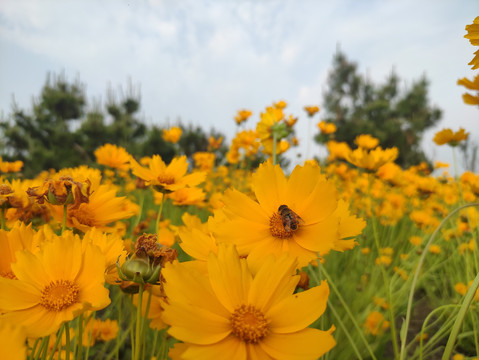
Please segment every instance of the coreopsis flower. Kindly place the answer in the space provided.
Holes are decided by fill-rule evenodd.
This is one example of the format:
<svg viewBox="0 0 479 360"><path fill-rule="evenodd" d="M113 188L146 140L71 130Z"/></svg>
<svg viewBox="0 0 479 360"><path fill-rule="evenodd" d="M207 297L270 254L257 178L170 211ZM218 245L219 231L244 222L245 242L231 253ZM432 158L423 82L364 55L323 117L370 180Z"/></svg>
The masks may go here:
<svg viewBox="0 0 479 360"><path fill-rule="evenodd" d="M460 295L465 296L469 288L472 284L473 280L469 281L467 285L461 282L455 284L454 288L456 292L458 292ZM479 289L475 291L474 299L475 301L479 301Z"/></svg>
<svg viewBox="0 0 479 360"><path fill-rule="evenodd" d="M324 134L328 135L336 132L337 130L337 128L335 124L330 122L320 121L317 125L321 132Z"/></svg>
<svg viewBox="0 0 479 360"><path fill-rule="evenodd" d="M16 253L17 262L11 265L16 280L0 278L0 308L4 312L2 319L24 326L28 337L40 337L49 335L57 331L63 322L70 321L83 312L89 310L100 310L106 307L110 302L108 291L104 286L104 257L96 246L89 244L82 246L81 239L69 235L55 238L44 243L41 250L37 253L26 251Z"/></svg>
<svg viewBox="0 0 479 360"><path fill-rule="evenodd" d="M338 142L333 140L326 142L326 145L328 149L329 155L327 161L331 162L337 159L345 159L347 155L348 154L352 151L349 146L346 142Z"/></svg>
<svg viewBox="0 0 479 360"><path fill-rule="evenodd" d="M438 145L442 145L447 144L452 147L453 147L457 146L460 142L467 139L469 135L463 128L460 128L459 131L455 132L448 128L446 128L436 133L433 139L434 142Z"/></svg>
<svg viewBox="0 0 479 360"><path fill-rule="evenodd" d="M467 89L479 92L479 75L476 75L472 82L466 78L458 79L457 84L460 85L465 86ZM477 95L472 95L468 93L466 93L461 96L463 96L463 100L466 104L473 105L479 105L479 93L475 94Z"/></svg>
<svg viewBox="0 0 479 360"><path fill-rule="evenodd" d="M279 109L284 109L287 105L287 103L283 100L281 100L273 104L273 107Z"/></svg>
<svg viewBox="0 0 479 360"><path fill-rule="evenodd" d="M319 107L317 106L305 106L304 109L310 117L314 116L318 111L319 113Z"/></svg>
<svg viewBox="0 0 479 360"><path fill-rule="evenodd" d="M0 323L0 359L19 360L23 360L27 358L26 336L24 328L21 326L2 320Z"/></svg>
<svg viewBox="0 0 479 360"><path fill-rule="evenodd" d="M330 289L324 280L320 286L295 294L293 292L300 279L300 275L293 275L297 266L295 260L285 254L276 260L271 256L266 259L254 277L245 259L241 259L233 246L220 246L218 254L210 253L207 264L208 274L200 273L190 262L167 264L162 272L165 279L164 287L167 298L163 305L164 309L163 320L170 325L168 332L177 339L182 341L188 346L181 356L193 359L203 358L208 359L222 358L226 355L233 359L248 359L252 358L265 359L317 359L336 345L332 334L334 327L326 331L307 327L324 313Z"/></svg>
<svg viewBox="0 0 479 360"><path fill-rule="evenodd" d="M110 144L105 144L95 150L94 154L96 158L97 164L105 165L116 169L123 170L129 170L129 163L131 155L122 147Z"/></svg>
<svg viewBox="0 0 479 360"><path fill-rule="evenodd" d="M168 166L165 164L159 155L154 155L151 160L147 169L138 164L133 158L130 160L133 174L142 179L149 185L162 192L174 191L189 186L195 186L204 181L206 174L203 172L196 172L186 175L188 168L188 164L186 156L175 157Z"/></svg>
<svg viewBox="0 0 479 360"><path fill-rule="evenodd" d="M419 246L422 242L422 238L419 236L411 236L409 239L409 241L412 245L417 246Z"/></svg>
<svg viewBox="0 0 479 360"><path fill-rule="evenodd" d="M392 162L397 158L398 154L398 150L396 147L384 149L384 150L380 147L378 147L373 150L369 151L362 148L356 149L346 154L346 160L350 163L360 168L366 169L371 171L376 170L383 165L387 163Z"/></svg>
<svg viewBox="0 0 479 360"><path fill-rule="evenodd" d="M42 204L46 201L53 205L71 205L71 208L77 208L84 203L88 203L90 194L91 183L89 179L83 182L81 181L76 181L70 176L60 175L58 180L50 179L45 180L41 187L32 187L27 190L28 195L36 199L39 204Z"/></svg>
<svg viewBox="0 0 479 360"><path fill-rule="evenodd" d="M203 171L211 171L214 166L216 157L214 153L210 152L195 152L193 155L194 165L195 163L195 168L199 169Z"/></svg>
<svg viewBox="0 0 479 360"><path fill-rule="evenodd" d="M376 311L373 311L368 314L366 321L363 325L366 334L377 335L378 335L382 334L385 330L389 328L390 324L390 322L384 319L384 317L381 313Z"/></svg>
<svg viewBox="0 0 479 360"><path fill-rule="evenodd" d="M463 36L467 39L469 39L470 43L475 46L479 46L479 16L474 19L473 24L470 24L466 25L465 29L468 33ZM474 70L479 68L479 50L477 50L474 54L475 54L475 56L471 62L470 61L469 65L472 65L472 69Z"/></svg>
<svg viewBox="0 0 479 360"><path fill-rule="evenodd" d="M166 142L177 143L179 140L182 134L182 129L178 127L172 127L169 129L163 129L162 132L162 137Z"/></svg>
<svg viewBox="0 0 479 360"><path fill-rule="evenodd" d="M218 149L221 145L223 141L223 137L216 138L212 136L211 135L208 139L208 148L212 150L214 150Z"/></svg>
<svg viewBox="0 0 479 360"><path fill-rule="evenodd" d="M238 126L239 125L247 120L252 115L252 111L248 110L239 110L237 114L234 118Z"/></svg>
<svg viewBox="0 0 479 360"><path fill-rule="evenodd" d="M430 245L429 250L430 253L435 254L440 254L441 252L441 247L439 245L433 244L434 245Z"/></svg>
<svg viewBox="0 0 479 360"><path fill-rule="evenodd" d="M17 251L26 250L34 252L38 251L38 247L43 239L43 233L39 231L39 233L32 229L32 224L26 225L22 222L16 221L10 231L0 230L0 277L14 279L15 276L11 268L12 263L16 262L16 257L15 255Z"/></svg>
<svg viewBox="0 0 479 360"><path fill-rule="evenodd" d="M5 173L13 173L20 172L23 166L24 165L22 161L17 161L11 162L3 161L1 157L0 158L0 172Z"/></svg>
<svg viewBox="0 0 479 360"><path fill-rule="evenodd" d="M224 218L215 216L216 221L212 221L212 231L219 241L235 243L241 256L262 256L272 253L278 256L285 251L298 258L301 267L317 258L317 253L324 255L336 247L341 247L337 240L342 239L341 232L348 233L348 237L356 237L355 231L350 232L345 229L340 230L341 222L346 220L346 214L342 211L335 213L338 207L337 191L333 183L326 180L319 167L308 164L304 166L296 166L288 180L278 165L274 166L270 161L261 165L253 176L252 186L257 201L234 189L226 191L222 200L225 205L217 214L224 214Z"/></svg>
<svg viewBox="0 0 479 360"><path fill-rule="evenodd" d="M298 119L299 118L292 116L294 115L289 115L288 117L284 119L285 122L288 127L293 127L296 123Z"/></svg>
<svg viewBox="0 0 479 360"><path fill-rule="evenodd" d="M110 225L117 221L130 218L139 212L139 208L137 204L133 203L124 196L120 197L117 196L117 188L113 185L101 185L90 194L89 203L82 203L76 208L70 205L67 209L67 225L85 232L95 227L101 230L111 230ZM54 217L57 221L61 222L63 215L61 208L57 207L53 207L52 212Z"/></svg>
<svg viewBox="0 0 479 360"><path fill-rule="evenodd" d="M356 137L354 141L357 146L361 148L366 149L368 150L373 149L379 145L379 140L376 138L368 134L361 134Z"/></svg>
<svg viewBox="0 0 479 360"><path fill-rule="evenodd" d="M183 205L190 205L203 206L206 194L202 189L195 187L191 188L183 188L172 192L167 195L168 198L172 199L174 205L182 206Z"/></svg>

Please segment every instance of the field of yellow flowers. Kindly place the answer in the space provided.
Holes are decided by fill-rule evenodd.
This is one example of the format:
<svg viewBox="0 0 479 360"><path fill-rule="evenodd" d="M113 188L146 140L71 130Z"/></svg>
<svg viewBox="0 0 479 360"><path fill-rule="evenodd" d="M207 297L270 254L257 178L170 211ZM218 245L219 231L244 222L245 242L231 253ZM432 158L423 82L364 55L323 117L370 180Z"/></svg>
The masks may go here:
<svg viewBox="0 0 479 360"><path fill-rule="evenodd" d="M0 162L0 359L283 359L287 360L330 359L473 359L479 354L479 248L479 175L469 172L432 176L431 171L450 166L439 162L432 170L425 163L404 170L393 163L399 152L394 148L381 148L378 139L366 134L356 137L356 149L334 141L335 124L317 123L322 133L329 136L327 160L321 162L311 159L287 172L278 163L278 157L297 143L293 131L297 118L286 114L286 102L280 101L265 109L254 128L244 126L253 113L243 109L236 114L238 132L229 147L226 164L216 164L214 152L224 139L210 138L210 152L195 153L190 161L180 153L167 165L159 156L137 159L113 144L106 144L95 151L98 168L81 167L45 171L32 180L21 177L22 162ZM454 148L469 136L465 130L444 129L436 134L434 143ZM181 128L172 128L163 132L164 139L175 144L181 136ZM479 17L469 29L472 45L479 45ZM477 91L479 78L458 81ZM311 120L320 109L316 105L304 108ZM479 102L479 98L469 95L466 102ZM472 66L479 68L477 51Z"/></svg>

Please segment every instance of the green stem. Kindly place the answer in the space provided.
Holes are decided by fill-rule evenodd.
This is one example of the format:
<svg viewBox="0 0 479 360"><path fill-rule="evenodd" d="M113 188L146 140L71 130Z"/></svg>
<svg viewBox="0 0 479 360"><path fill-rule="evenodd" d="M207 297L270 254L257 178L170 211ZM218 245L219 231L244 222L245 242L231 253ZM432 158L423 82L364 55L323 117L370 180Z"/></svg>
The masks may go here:
<svg viewBox="0 0 479 360"><path fill-rule="evenodd" d="M273 131L273 141L272 158L273 166L276 165L277 161L277 156L276 152L277 146L277 135L275 131Z"/></svg>
<svg viewBox="0 0 479 360"><path fill-rule="evenodd" d="M136 323L135 344L135 354L134 359L136 360L140 360L142 344L141 331L142 313L141 315L142 304L143 292L144 288L144 284L140 283L139 284L138 301L137 310Z"/></svg>
<svg viewBox="0 0 479 360"><path fill-rule="evenodd" d="M163 209L163 207L165 199L165 193L162 193L162 197L159 210L156 221L156 234L159 235L159 230L160 226L159 224L160 222Z"/></svg>
<svg viewBox="0 0 479 360"><path fill-rule="evenodd" d="M64 204L63 207L63 217L61 233L62 233L66 230L67 216L67 206L69 205Z"/></svg>
<svg viewBox="0 0 479 360"><path fill-rule="evenodd" d="M347 304L335 285L325 268L323 266L322 270L324 275L327 280L330 287L331 287L343 306L351 321L358 332L360 337L368 351L372 359L377 360L369 344L365 338L362 329L360 328ZM308 267L316 282L320 285L320 280L316 276L316 275L312 268L312 264L309 264ZM320 263L317 264L320 266Z"/></svg>
<svg viewBox="0 0 479 360"><path fill-rule="evenodd" d="M1 229L3 230L7 230L5 216L5 209L2 205L0 215L0 219Z"/></svg>
<svg viewBox="0 0 479 360"><path fill-rule="evenodd" d="M60 328L59 332L57 333L57 337L53 347L50 354L49 359L50 360L52 360L60 342L61 342L62 336L64 330L64 326L63 324ZM61 348L59 352L61 353Z"/></svg>
<svg viewBox="0 0 479 360"><path fill-rule="evenodd" d="M145 190L143 189L141 189L139 201L139 209L140 207L139 213L131 230L131 231L135 231L134 230L138 225L140 223L143 212L144 201L145 197Z"/></svg>
<svg viewBox="0 0 479 360"><path fill-rule="evenodd" d="M35 353L39 343L40 343L41 339L42 338L37 338L34 343L30 354L29 358L33 359L36 358L35 355Z"/></svg>
<svg viewBox="0 0 479 360"><path fill-rule="evenodd" d="M331 310L337 322L342 330L345 334L349 341L356 355L357 359L362 360L362 357L356 345L355 344L353 339L345 325L341 319L341 318L335 309L331 301L328 300L328 306Z"/></svg>
<svg viewBox="0 0 479 360"><path fill-rule="evenodd" d="M84 319L83 314L80 314L78 318L77 329L77 359L81 360L82 354L82 350L83 346L82 342L83 338L83 321Z"/></svg>
<svg viewBox="0 0 479 360"><path fill-rule="evenodd" d="M409 295L405 321L402 327L400 336L401 342L400 360L404 360L405 356L405 351L407 336L408 329L411 316L413 299L414 295L415 287L418 280L419 274L422 268L426 254L428 253L428 250L438 232L447 221L454 215L461 210L465 208L475 206L479 206L479 203L473 203L471 204L467 204L458 208L454 210L445 217L434 231L424 249L421 255L416 268L414 274Z"/></svg>
<svg viewBox="0 0 479 360"><path fill-rule="evenodd" d="M158 330L155 330L154 333L153 337L153 341L152 346L150 352L150 357L148 358L152 359L155 353L156 346L158 337Z"/></svg>
<svg viewBox="0 0 479 360"><path fill-rule="evenodd" d="M48 352L48 347L50 340L50 336L45 336L42 341L42 345L41 350L39 354L40 355L42 360L46 360L46 359Z"/></svg>
<svg viewBox="0 0 479 360"><path fill-rule="evenodd" d="M393 302L391 286L389 279L385 270L381 264L380 268L383 279L384 285L386 288L387 299L389 305L388 310L390 320L391 338L393 346L394 356L396 360L399 356L399 350L398 346L396 328ZM378 256L380 256L380 247L379 240L377 232L376 218L372 213L372 220L373 232L376 248L377 248Z"/></svg>
<svg viewBox="0 0 479 360"><path fill-rule="evenodd" d="M455 343L458 334L462 326L462 324L468 309L473 299L477 289L479 288L479 272L475 278L472 284L469 288L464 298L464 300L460 308L452 329L448 340L446 346L442 359L446 360L450 359Z"/></svg>
<svg viewBox="0 0 479 360"><path fill-rule="evenodd" d="M68 321L63 324L65 325L66 343L66 347L65 352L66 350L65 359L65 360L69 360L70 358L70 350L71 346L70 339L70 329Z"/></svg>

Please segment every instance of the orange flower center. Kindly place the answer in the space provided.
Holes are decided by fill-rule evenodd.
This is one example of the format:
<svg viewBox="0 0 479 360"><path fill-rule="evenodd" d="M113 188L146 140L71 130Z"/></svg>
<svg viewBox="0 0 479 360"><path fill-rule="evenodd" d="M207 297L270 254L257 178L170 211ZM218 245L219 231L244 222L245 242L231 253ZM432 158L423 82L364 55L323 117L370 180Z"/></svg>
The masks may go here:
<svg viewBox="0 0 479 360"><path fill-rule="evenodd" d="M60 311L68 307L77 302L78 298L79 291L79 287L73 282L69 280L58 280L52 282L42 290L40 304L48 310L53 311Z"/></svg>
<svg viewBox="0 0 479 360"><path fill-rule="evenodd" d="M157 179L159 183L166 185L170 185L175 183L175 179L174 176L167 174L160 174Z"/></svg>
<svg viewBox="0 0 479 360"><path fill-rule="evenodd" d="M265 337L268 331L268 323L263 313L252 305L245 305L243 304L234 311L230 318L230 322L233 328L232 333L242 341L249 343L256 343Z"/></svg>
<svg viewBox="0 0 479 360"><path fill-rule="evenodd" d="M274 212L270 219L270 231L272 235L272 236L283 239L284 238L291 238L293 234L293 233L296 229L293 228L287 224L285 225L285 220L278 212ZM291 220L286 219L286 221L290 221Z"/></svg>

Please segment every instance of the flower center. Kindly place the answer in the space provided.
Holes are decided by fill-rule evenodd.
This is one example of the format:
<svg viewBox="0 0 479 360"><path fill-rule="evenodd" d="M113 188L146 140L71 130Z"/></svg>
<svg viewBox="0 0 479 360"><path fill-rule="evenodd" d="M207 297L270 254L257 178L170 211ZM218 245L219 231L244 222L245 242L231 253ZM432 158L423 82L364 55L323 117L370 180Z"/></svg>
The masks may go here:
<svg viewBox="0 0 479 360"><path fill-rule="evenodd" d="M283 218L278 212L274 212L270 219L270 231L272 235L273 236L279 238L288 238L292 237L293 233L296 229L287 224L285 225L285 221L287 222L291 220L287 219L283 219Z"/></svg>
<svg viewBox="0 0 479 360"><path fill-rule="evenodd" d="M247 343L256 343L265 337L268 331L268 323L263 313L252 305L245 305L243 304L234 311L230 318L230 322L233 328L232 333L241 340Z"/></svg>
<svg viewBox="0 0 479 360"><path fill-rule="evenodd" d="M175 181L174 176L166 174L162 174L158 176L158 182L164 185L170 185L175 183Z"/></svg>
<svg viewBox="0 0 479 360"><path fill-rule="evenodd" d="M58 280L52 282L42 290L40 305L51 311L60 311L68 307L77 302L78 298L79 291L79 287L73 282L69 280Z"/></svg>

